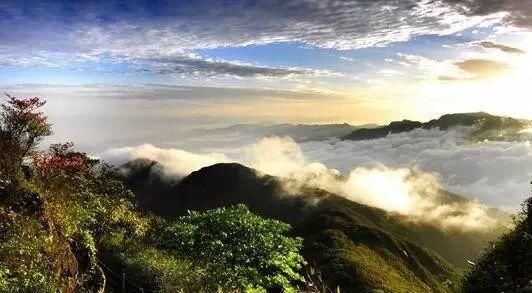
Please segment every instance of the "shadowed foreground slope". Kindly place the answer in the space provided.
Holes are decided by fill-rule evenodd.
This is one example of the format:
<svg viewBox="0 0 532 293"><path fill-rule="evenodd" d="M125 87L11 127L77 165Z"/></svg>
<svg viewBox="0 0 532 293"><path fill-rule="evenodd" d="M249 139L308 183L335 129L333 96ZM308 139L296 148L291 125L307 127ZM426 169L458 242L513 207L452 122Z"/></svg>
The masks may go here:
<svg viewBox="0 0 532 293"><path fill-rule="evenodd" d="M523 205L524 209L518 220L514 230L506 234L492 246L468 275L464 283L464 292L532 292L532 198L529 198Z"/></svg>

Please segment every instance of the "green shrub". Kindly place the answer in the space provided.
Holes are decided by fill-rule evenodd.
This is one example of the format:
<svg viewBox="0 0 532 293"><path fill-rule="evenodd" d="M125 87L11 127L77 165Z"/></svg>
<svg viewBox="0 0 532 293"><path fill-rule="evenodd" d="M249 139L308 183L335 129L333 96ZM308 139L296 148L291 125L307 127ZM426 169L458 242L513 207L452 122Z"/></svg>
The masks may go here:
<svg viewBox="0 0 532 293"><path fill-rule="evenodd" d="M193 212L173 222L163 231L158 240L159 245L170 251L178 257L190 260L198 270L205 270L203 277L207 290L230 290L263 291L270 288L278 288L288 292L294 290L294 283L303 280L298 271L305 262L299 252L302 245L302 239L286 236L290 229L289 225L275 220L265 219L250 212L246 206L240 205L229 208L220 208L201 213Z"/></svg>

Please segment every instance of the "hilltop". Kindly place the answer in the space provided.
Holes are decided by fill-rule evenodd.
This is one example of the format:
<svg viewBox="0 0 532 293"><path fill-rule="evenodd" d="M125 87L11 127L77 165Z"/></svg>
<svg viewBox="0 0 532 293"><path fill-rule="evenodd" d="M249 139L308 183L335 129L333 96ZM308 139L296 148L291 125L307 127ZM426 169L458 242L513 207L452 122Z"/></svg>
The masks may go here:
<svg viewBox="0 0 532 293"><path fill-rule="evenodd" d="M304 186L296 193L286 191L282 178L261 174L252 169L239 164L218 164L200 169L179 181L169 181L161 171L162 165L155 162L139 161L122 167L122 174L129 174L123 179L140 200L138 204L141 209L146 209L168 218L185 214L190 210L205 211L213 208L244 204L257 214L281 220L293 225L297 234L304 238L304 255L318 264L330 286L339 286L349 292L379 288L386 288L392 291L406 290L411 292L431 290L438 291L449 291L458 281L458 272L486 246L488 242L495 239L504 231L503 227L495 231L443 231L440 227L426 223L412 223L402 216L354 202L321 189ZM458 202L467 200L456 195L448 193L448 200ZM152 196L151 200L146 202L146 198Z"/></svg>
<svg viewBox="0 0 532 293"><path fill-rule="evenodd" d="M493 140L499 140L512 139L518 136L520 131L525 129L530 125L530 121L493 115L483 112L469 113L447 114L435 119L425 122L406 120L392 122L388 125L374 128L363 128L355 130L351 133L343 137L343 139L350 140L365 140L383 138L390 134L394 134L408 132L417 129L431 129L448 130L455 127L473 127L471 134L471 140L482 140L486 139Z"/></svg>

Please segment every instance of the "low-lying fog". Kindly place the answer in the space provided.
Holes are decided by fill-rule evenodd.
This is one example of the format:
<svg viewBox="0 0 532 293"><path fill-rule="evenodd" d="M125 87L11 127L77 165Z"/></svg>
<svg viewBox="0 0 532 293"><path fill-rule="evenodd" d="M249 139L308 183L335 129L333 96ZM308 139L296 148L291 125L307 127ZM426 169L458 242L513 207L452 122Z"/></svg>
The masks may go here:
<svg viewBox="0 0 532 293"><path fill-rule="evenodd" d="M113 148L103 152L102 157L117 165L132 159L143 157L161 162L171 175L183 176L202 167L219 162L239 162L269 174L300 179L306 182L344 195L354 200L401 213L409 214L423 210L428 214L438 215L434 210L434 203L421 199L440 187L468 198L475 199L490 207L497 207L513 213L518 210L522 201L529 195L529 182L532 177L532 147L526 137L519 141L507 142L496 142L492 141L472 142L466 138L471 129L459 128L448 131L418 129L411 132L391 135L382 139L362 141L341 140L337 138L314 140L296 136L297 142L289 136L269 136L264 138L259 126L255 126L257 135L253 135L253 131L244 131L231 128L214 131L196 130L195 134L156 145L146 144ZM343 174L344 178L341 185L334 183L338 176ZM474 211L477 207L468 207Z"/></svg>

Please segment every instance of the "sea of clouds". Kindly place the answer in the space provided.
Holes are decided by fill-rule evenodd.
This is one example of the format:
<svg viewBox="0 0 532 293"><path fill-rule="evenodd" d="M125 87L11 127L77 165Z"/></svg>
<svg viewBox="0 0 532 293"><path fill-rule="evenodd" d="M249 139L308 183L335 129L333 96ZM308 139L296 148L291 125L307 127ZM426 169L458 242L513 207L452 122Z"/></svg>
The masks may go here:
<svg viewBox="0 0 532 293"><path fill-rule="evenodd" d="M238 162L256 169L263 173L294 179L305 184L319 187L344 196L352 200L412 217L417 220L437 221L444 226L480 227L488 225L492 220L486 215L487 207L495 207L514 212L518 210L521 202L529 195L529 182L532 177L532 147L527 139L516 141L493 141L471 142L468 138L472 128L457 128L447 131L420 129L405 133L390 135L382 139L359 141L333 139L298 143L289 137L243 138L240 145L236 135L232 136L231 147L214 149L206 145L204 149L198 146L199 137L195 142L195 151L172 148L158 147L148 144L131 147L113 148L103 153L102 158L118 165L137 158L146 158L162 163L169 176L181 177L206 166L221 162ZM448 203L442 204L440 189L444 189L474 200L466 204ZM204 138L211 143L214 138Z"/></svg>
<svg viewBox="0 0 532 293"><path fill-rule="evenodd" d="M317 160L342 172L347 172L357 166L371 166L381 164L391 168L417 168L425 172L432 173L439 177L440 184L447 190L458 194L470 199L477 199L488 206L500 208L509 211L515 211L519 209L521 203L525 198L530 196L530 181L532 177L532 147L529 140L525 139L518 141L490 141L472 142L467 138L471 129L465 128L460 128L449 131L431 130L420 129L405 133L391 135L382 139L362 141L342 141L310 142L301 144L302 150L310 160Z"/></svg>

